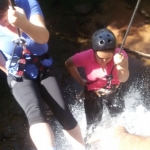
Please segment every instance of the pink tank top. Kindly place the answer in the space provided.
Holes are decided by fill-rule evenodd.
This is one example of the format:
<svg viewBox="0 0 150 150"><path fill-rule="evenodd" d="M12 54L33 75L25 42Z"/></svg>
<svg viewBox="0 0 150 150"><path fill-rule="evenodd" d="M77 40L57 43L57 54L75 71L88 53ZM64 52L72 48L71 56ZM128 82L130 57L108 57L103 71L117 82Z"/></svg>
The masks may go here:
<svg viewBox="0 0 150 150"><path fill-rule="evenodd" d="M93 90L97 90L106 86L107 82L106 78L104 77L107 75L109 75L114 65L114 63L113 59L108 63L105 69L102 69L100 65L98 64L97 63L94 56L94 51L91 49L75 54L72 58L73 62L76 67L83 67L87 78L87 82L91 84L87 84L87 87L89 91ZM120 84L120 81L118 80L117 71L115 67L114 68L112 73L113 75L112 84ZM126 58L128 57L125 51L123 49L122 52ZM116 48L115 53L119 52L119 48Z"/></svg>

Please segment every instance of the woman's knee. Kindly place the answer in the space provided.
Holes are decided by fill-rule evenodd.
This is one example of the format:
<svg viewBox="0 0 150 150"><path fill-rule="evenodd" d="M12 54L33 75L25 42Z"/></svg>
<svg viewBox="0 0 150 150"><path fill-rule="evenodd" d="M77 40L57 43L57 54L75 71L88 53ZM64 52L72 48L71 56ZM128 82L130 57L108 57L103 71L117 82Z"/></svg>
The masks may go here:
<svg viewBox="0 0 150 150"><path fill-rule="evenodd" d="M69 113L64 116L65 117L57 118L59 122L62 126L64 130L70 130L74 129L77 125L78 124L76 120L70 112Z"/></svg>
<svg viewBox="0 0 150 150"><path fill-rule="evenodd" d="M39 106L30 106L32 107L27 107L29 108L25 110L25 113L27 117L29 125L31 126L31 125L39 123L47 123L46 114L46 112L44 108Z"/></svg>
<svg viewBox="0 0 150 150"><path fill-rule="evenodd" d="M38 86L34 81L26 79L25 78L23 82L16 82L16 84L12 87L12 91L13 95L20 106L23 110L28 120L30 126L37 123L46 122L46 112L44 106L44 102L42 100ZM9 81L9 83L13 81L14 81L11 75L8 79Z"/></svg>

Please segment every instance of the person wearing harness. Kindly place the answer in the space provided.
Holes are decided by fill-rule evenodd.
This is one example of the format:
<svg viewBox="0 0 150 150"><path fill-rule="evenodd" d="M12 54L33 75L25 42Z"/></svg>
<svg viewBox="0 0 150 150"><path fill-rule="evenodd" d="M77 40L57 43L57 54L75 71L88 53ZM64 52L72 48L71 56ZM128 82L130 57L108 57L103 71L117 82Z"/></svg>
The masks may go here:
<svg viewBox="0 0 150 150"><path fill-rule="evenodd" d="M111 116L114 116L119 113L124 111L124 101L120 91L121 83L127 81L129 76L128 63L128 59L127 54L123 50L119 54L119 48L116 47L117 43L116 38L112 31L105 28L104 29L100 29L94 32L92 36L92 49L87 50L76 54L69 58L65 63L66 66L71 75L84 87L84 96L85 94L84 106L86 115L87 125L89 127L95 123L99 123L102 117L103 111L103 104L105 103L108 109ZM76 67L83 67L86 75L86 80L81 77Z"/></svg>
<svg viewBox="0 0 150 150"><path fill-rule="evenodd" d="M53 69L53 61L48 55L48 48L49 32L45 26L43 14L39 5L36 0L14 0L15 6L13 10L11 6L11 1L5 0L0 0L0 69L4 71L7 75L7 81L10 88L14 97L25 113L30 127L30 135L33 142L38 150L55 150L55 145L53 133L47 121L46 112L44 108L43 101L44 100L50 108L57 119L62 126L72 138L76 143L80 149L84 148L84 142L81 133L80 128L77 122L69 110L68 106L64 100L62 94L59 84L57 81L55 73ZM20 30L20 36L17 32L16 28Z"/></svg>

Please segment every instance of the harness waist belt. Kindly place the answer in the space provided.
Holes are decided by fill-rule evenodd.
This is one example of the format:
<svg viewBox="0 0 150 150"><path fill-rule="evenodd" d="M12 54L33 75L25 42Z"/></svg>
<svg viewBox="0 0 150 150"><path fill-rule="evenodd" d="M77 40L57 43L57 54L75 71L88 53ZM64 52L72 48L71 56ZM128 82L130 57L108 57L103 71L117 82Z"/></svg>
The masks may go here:
<svg viewBox="0 0 150 150"><path fill-rule="evenodd" d="M46 73L49 69L49 67L44 66L41 61L45 61L43 60L48 59L50 58L48 54L49 53L44 53L43 55L39 56L35 56L31 54L27 53L26 53L24 54L23 54L21 58L16 57L12 59L11 63L17 64L16 65L16 73L14 74L15 78L21 78L23 75L26 63L27 64L33 64L37 67L40 72L45 72L46 70Z"/></svg>
<svg viewBox="0 0 150 150"><path fill-rule="evenodd" d="M116 91L119 86L120 85L111 85L113 86L109 89L110 88L101 88L95 91L93 91L98 97L105 96L103 95L108 95Z"/></svg>

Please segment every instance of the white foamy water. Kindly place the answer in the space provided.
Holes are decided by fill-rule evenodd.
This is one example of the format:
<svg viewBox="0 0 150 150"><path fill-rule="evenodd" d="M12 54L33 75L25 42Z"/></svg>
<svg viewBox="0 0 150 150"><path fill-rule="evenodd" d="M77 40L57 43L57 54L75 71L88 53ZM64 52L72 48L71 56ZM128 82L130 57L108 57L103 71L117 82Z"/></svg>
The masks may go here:
<svg viewBox="0 0 150 150"><path fill-rule="evenodd" d="M138 89L131 87L130 87L129 91L125 96L125 104L126 108L124 112L113 118L111 118L107 110L107 108L104 109L104 112L102 120L98 127L96 128L95 132L99 132L109 127L117 125L121 125L125 127L128 131L128 132L136 135L149 136L150 136L150 111L147 110L143 105L143 100L141 95L139 94L141 93ZM101 150L100 145L98 142L93 145L92 144L91 150Z"/></svg>
<svg viewBox="0 0 150 150"><path fill-rule="evenodd" d="M130 87L129 88L124 97L125 101L125 105L126 107L124 112L115 117L111 118L106 107L104 107L103 115L102 120L97 127L95 131L96 132L102 131L107 128L110 127L118 125L122 125L123 126L127 129L129 133L132 133L137 135L150 136L150 111L145 108L143 102L150 98L149 97L148 94L145 95L146 92L143 95L142 91L148 91L148 81L144 81L144 77L140 79L142 80L138 80L134 77L135 81L133 82L129 82L131 83L126 85ZM72 145L67 139L62 131L62 128L58 122L52 119L52 125L55 135L57 150L75 150ZM82 133L85 138L86 134L86 122L84 109L83 102L76 104L70 104L71 111L78 122L80 126ZM70 86L66 85L66 92L65 90L66 95L70 100L71 101L76 101L80 99L76 98L82 89L75 88L79 86L75 82ZM92 145L91 150L100 150L100 146L99 143L94 144L96 145ZM74 89L78 89L78 93L76 90Z"/></svg>

